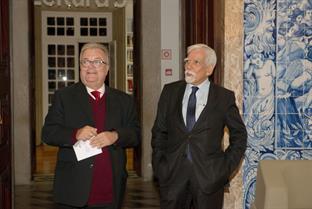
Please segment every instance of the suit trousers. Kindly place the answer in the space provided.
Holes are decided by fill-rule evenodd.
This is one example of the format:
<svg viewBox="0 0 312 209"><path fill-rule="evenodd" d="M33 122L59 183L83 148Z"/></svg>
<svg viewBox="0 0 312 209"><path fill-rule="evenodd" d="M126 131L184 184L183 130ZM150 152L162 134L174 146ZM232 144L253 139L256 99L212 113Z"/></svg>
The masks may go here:
<svg viewBox="0 0 312 209"><path fill-rule="evenodd" d="M224 193L224 187L221 188L217 191L211 194L207 194L203 192L199 189L199 183L196 178L193 167L192 163L185 157L185 163L183 164L183 168L181 168L181 175L168 185L161 185L159 189L160 189L160 205L161 209L222 209L223 205Z"/></svg>

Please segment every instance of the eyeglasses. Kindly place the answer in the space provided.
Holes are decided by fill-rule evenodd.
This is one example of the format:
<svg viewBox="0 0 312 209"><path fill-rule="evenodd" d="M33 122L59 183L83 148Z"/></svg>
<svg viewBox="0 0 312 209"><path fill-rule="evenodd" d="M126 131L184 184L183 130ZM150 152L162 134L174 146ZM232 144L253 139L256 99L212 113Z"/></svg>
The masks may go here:
<svg viewBox="0 0 312 209"><path fill-rule="evenodd" d="M91 65L97 68L101 66L102 65L108 65L108 63L102 60L96 59L97 60L92 60L84 59L80 61L81 66L86 67L90 67Z"/></svg>
<svg viewBox="0 0 312 209"><path fill-rule="evenodd" d="M187 65L194 64L196 66L201 66L203 63L199 60L191 60L187 58L184 59L184 64Z"/></svg>

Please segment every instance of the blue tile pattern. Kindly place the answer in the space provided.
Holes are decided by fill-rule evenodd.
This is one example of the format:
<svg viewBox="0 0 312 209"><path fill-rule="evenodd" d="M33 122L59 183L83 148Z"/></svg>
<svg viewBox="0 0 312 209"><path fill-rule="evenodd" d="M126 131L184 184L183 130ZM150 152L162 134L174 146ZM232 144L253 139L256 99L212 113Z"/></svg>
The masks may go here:
<svg viewBox="0 0 312 209"><path fill-rule="evenodd" d="M312 0L244 0L244 98L243 105L244 119L248 132L248 146L243 171L244 193L244 208L248 209L254 198L257 167L259 160L266 159L312 159Z"/></svg>

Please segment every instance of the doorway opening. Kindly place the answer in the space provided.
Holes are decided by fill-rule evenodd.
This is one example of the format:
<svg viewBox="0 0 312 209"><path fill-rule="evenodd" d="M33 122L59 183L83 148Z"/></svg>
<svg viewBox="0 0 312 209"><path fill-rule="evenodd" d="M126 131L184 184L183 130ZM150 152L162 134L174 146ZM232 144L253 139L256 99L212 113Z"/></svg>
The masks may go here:
<svg viewBox="0 0 312 209"><path fill-rule="evenodd" d="M75 12L75 8L68 9L57 6L51 10L34 5L35 58L34 62L36 75L42 78L35 81L36 85L35 90L36 104L34 108L36 113L36 122L35 127L36 133L36 137L34 141L35 147L33 153L33 166L32 174L34 179L44 176L49 176L53 177L56 161L56 156L58 148L46 145L41 142L40 132L48 109L51 104L55 90L68 86L79 81L79 54L83 43L92 42L104 43L107 47L111 55L109 76L107 85L116 88L136 97L139 95L136 92L138 87L135 82L137 73L134 64L134 47L133 42L134 37L133 24L134 18L133 14L134 6L137 2L133 3L132 0L128 0L125 7L115 8L110 7L105 9L101 8L87 8L83 9L79 8ZM127 168L130 173L140 174L140 164L138 156L141 148L127 149Z"/></svg>

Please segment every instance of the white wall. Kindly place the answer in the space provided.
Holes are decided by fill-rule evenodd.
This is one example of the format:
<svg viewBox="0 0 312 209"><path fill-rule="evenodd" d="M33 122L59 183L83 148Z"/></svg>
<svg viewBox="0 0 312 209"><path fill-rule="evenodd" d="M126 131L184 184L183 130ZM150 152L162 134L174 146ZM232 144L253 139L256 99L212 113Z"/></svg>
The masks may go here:
<svg viewBox="0 0 312 209"><path fill-rule="evenodd" d="M141 106L142 122L142 170L142 175L145 180L151 180L153 176L151 162L151 156L152 152L151 145L151 130L155 119L157 103L161 88L160 69L161 65L160 60L160 48L161 44L160 35L160 0L142 0L141 10L142 12L141 16L144 17L141 21L142 28L141 29L141 65L140 67L141 71L142 85L141 89L142 93L142 102Z"/></svg>
<svg viewBox="0 0 312 209"><path fill-rule="evenodd" d="M161 86L163 87L164 84L172 82L180 79L181 63L180 65L181 59L180 47L181 45L181 36L180 21L181 17L180 12L180 0L161 0Z"/></svg>
<svg viewBox="0 0 312 209"><path fill-rule="evenodd" d="M142 160L142 175L145 180L151 180L153 176L151 162L151 156L152 152L151 143L151 130L155 119L158 101L161 90L164 84L167 83L178 80L181 71L180 60L180 12L180 0L142 0L142 17L141 40L141 60L142 94ZM163 49L171 49L171 59L161 59ZM165 69L172 69L172 76L165 76Z"/></svg>
<svg viewBox="0 0 312 209"><path fill-rule="evenodd" d="M30 130L29 92L29 70L30 59L29 50L29 29L28 24L29 18L28 9L28 1L20 0L13 0L12 2L11 15L11 37L10 35L12 46L12 61L11 59L12 67L11 71L12 75L12 99L13 129L12 133L13 145L14 176L15 184L29 184L31 179L31 173Z"/></svg>

